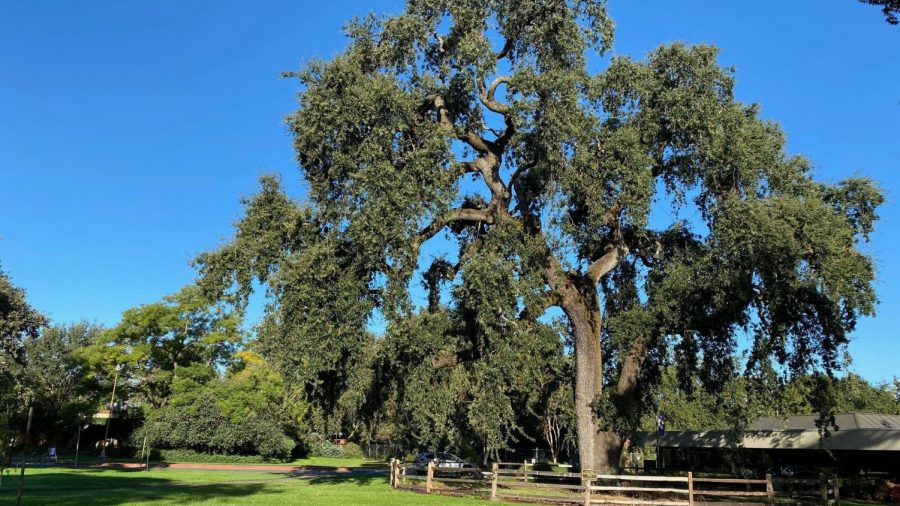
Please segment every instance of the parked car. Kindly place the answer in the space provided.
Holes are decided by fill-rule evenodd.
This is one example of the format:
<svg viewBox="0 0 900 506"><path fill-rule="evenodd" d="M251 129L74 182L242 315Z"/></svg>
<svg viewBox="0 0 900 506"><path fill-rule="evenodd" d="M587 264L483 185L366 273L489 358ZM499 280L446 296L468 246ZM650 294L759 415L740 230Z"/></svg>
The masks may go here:
<svg viewBox="0 0 900 506"><path fill-rule="evenodd" d="M770 468L765 471L773 476L787 478L814 478L818 476L816 472L804 466L798 465L786 465L780 468Z"/></svg>
<svg viewBox="0 0 900 506"><path fill-rule="evenodd" d="M425 473L429 462L433 462L436 467L456 468L467 469L477 469L477 465L471 462L465 460L453 454L441 452L422 452L416 456L412 463L412 467L419 473Z"/></svg>

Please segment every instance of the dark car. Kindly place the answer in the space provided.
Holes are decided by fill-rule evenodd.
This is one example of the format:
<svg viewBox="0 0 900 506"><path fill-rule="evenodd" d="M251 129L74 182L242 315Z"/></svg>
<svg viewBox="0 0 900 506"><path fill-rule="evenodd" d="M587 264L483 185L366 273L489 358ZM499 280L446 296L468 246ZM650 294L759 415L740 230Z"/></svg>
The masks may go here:
<svg viewBox="0 0 900 506"><path fill-rule="evenodd" d="M425 473L429 462L433 462L435 467L457 468L464 469L477 469L476 465L450 453L438 452L422 452L415 457L411 467L420 473Z"/></svg>
<svg viewBox="0 0 900 506"><path fill-rule="evenodd" d="M776 477L789 478L814 478L818 476L814 471L804 466L798 465L786 465L779 468L770 468L766 470L766 473Z"/></svg>

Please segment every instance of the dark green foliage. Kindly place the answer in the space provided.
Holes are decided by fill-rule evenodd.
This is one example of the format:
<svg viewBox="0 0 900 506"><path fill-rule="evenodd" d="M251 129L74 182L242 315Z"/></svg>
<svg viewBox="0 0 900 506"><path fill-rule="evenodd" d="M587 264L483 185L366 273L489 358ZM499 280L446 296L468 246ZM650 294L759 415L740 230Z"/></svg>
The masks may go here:
<svg viewBox="0 0 900 506"><path fill-rule="evenodd" d="M154 448L169 449L184 449L213 454L259 455L265 458L286 459L290 456L295 444L280 428L278 421L264 415L253 415L235 419L227 417L219 405L216 397L210 389L199 393L190 405L174 403L149 413L142 430L138 432L137 437L147 435L149 444Z"/></svg>
<svg viewBox="0 0 900 506"><path fill-rule="evenodd" d="M284 459L276 458L266 458L259 455L212 454L192 450L178 449L173 449L157 450L151 448L151 459L157 459L163 462L180 462L221 464L259 464L277 462L284 462Z"/></svg>
<svg viewBox="0 0 900 506"><path fill-rule="evenodd" d="M25 298L25 293L23 289L13 285L7 274L0 270L0 351L2 351L0 367L0 373L13 367L13 362L21 359L23 341L27 337L34 337L38 335L40 329L47 323L47 319L28 304Z"/></svg>
<svg viewBox="0 0 900 506"><path fill-rule="evenodd" d="M310 402L309 422L323 433L346 431L422 447L451 447L488 454L533 434L551 391L572 386L580 459L587 467L613 465L617 434L637 426L642 415L655 407L648 394L671 363L680 368L679 380L694 378L709 392L726 392L738 375L735 356L739 336L753 337L746 375L773 364L787 376L837 369L858 318L874 312L873 263L857 246L871 234L883 196L875 183L860 177L829 185L814 180L808 161L788 154L779 126L759 118L759 107L734 100L734 70L719 66L715 47L675 44L659 47L643 61L614 57L605 69L593 75L588 66L610 46L613 28L602 1L409 0L405 12L393 17L369 16L348 24L349 47L328 62L316 61L299 71L299 109L287 119L310 198L303 205L290 201L273 178L263 178L261 193L248 201L233 242L198 259L205 294L243 305L255 280L267 285L271 299L259 336L260 350ZM540 317L555 305L565 314L564 331L549 327ZM410 289L419 274L429 294L427 305L415 300ZM373 316L386 318L386 335L376 339L369 331ZM668 224L651 220L663 206L674 218Z"/></svg>
<svg viewBox="0 0 900 506"><path fill-rule="evenodd" d="M282 376L252 350L242 350L236 354L232 366L223 377L204 364L195 364L179 369L179 374L172 385L172 392L165 405L155 409L147 409L146 423L136 436L135 443L141 443L144 435L148 436L151 447L173 450L188 450L211 454L256 455L271 459L285 459L292 454L305 409L303 404L293 400L293 391L287 388Z"/></svg>
<svg viewBox="0 0 900 506"><path fill-rule="evenodd" d="M23 416L27 416L27 406L34 400L34 392L26 376L26 366L27 362L25 344L27 340L37 338L41 330L48 322L46 317L31 307L27 300L23 289L14 285L6 273L0 270L0 441L4 441L0 448L0 469L7 464L9 447L7 442L24 428Z"/></svg>
<svg viewBox="0 0 900 506"><path fill-rule="evenodd" d="M889 24L896 25L900 22L898 19L898 14L900 14L900 0L858 0L863 3L880 7L884 15L886 20Z"/></svg>
<svg viewBox="0 0 900 506"><path fill-rule="evenodd" d="M827 417L839 413L867 413L900 414L900 392L894 384L871 384L852 372L840 378L830 378L823 374L804 375L785 382L773 373L731 379L717 394L703 388L697 378L692 378L693 388L689 391L683 389L674 367L664 369L661 382L656 393L660 411L666 413L668 429L676 430L742 429L758 418L764 416L783 417L800 414L823 414L823 408ZM651 431L655 429L655 413L646 413L641 422L641 429ZM823 430L834 430L826 418Z"/></svg>
<svg viewBox="0 0 900 506"><path fill-rule="evenodd" d="M103 330L100 326L83 322L65 325L46 326L39 336L27 338L24 343L26 362L24 369L24 381L31 393L31 399L34 406L34 420L32 432L54 444L67 443L66 437L74 435L77 426L90 418L97 408L101 396L105 395L105 389L90 372L88 363L81 355L81 350L91 344Z"/></svg>
<svg viewBox="0 0 900 506"><path fill-rule="evenodd" d="M335 444L333 441L317 433L310 433L305 436L303 442L303 451L305 456L312 457L345 458L362 458L364 455L361 447L357 444L352 442L348 442L342 445Z"/></svg>

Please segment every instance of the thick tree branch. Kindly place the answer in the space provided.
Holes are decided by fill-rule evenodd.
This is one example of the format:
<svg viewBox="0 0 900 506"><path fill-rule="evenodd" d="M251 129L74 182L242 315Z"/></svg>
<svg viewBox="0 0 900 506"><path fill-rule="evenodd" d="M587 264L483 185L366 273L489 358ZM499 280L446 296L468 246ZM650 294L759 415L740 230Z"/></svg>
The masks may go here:
<svg viewBox="0 0 900 506"><path fill-rule="evenodd" d="M558 306L562 303L560 295L555 290L548 290L542 294L541 298L534 304L524 307L519 316L519 320L534 320L541 316L548 308Z"/></svg>
<svg viewBox="0 0 900 506"><path fill-rule="evenodd" d="M586 276L596 285L600 279L614 269L618 265L628 252L629 248L623 243L619 243L606 253L591 264L586 271Z"/></svg>
<svg viewBox="0 0 900 506"><path fill-rule="evenodd" d="M446 214L437 218L421 230L413 239L413 246L417 248L423 243L432 237L449 224L456 221L479 222L492 224L494 219L493 213L488 209L457 208L450 211Z"/></svg>
<svg viewBox="0 0 900 506"><path fill-rule="evenodd" d="M491 152L489 145L491 143L476 133L458 128L453 123L449 116L449 113L446 107L446 102L442 96L435 94L430 97L432 102L438 113L438 121L443 130L448 134L464 142L474 149L478 152L483 154Z"/></svg>
<svg viewBox="0 0 900 506"><path fill-rule="evenodd" d="M492 208L506 207L510 199L510 192L499 176L499 170L503 148L508 140L508 136L501 135L499 140L504 139L500 143L490 141L473 132L460 129L455 126L449 116L445 100L438 94L432 94L429 98L438 112L438 118L440 126L446 133L466 143L482 156L470 162L465 162L465 172L480 172L492 195ZM509 121L507 131L511 128Z"/></svg>

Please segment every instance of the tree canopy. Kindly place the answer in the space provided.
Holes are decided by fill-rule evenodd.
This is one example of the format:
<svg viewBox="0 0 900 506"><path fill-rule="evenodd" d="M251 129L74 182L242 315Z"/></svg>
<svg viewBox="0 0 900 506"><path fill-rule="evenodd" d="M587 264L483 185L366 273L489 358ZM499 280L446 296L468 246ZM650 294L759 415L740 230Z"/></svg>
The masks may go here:
<svg viewBox="0 0 900 506"><path fill-rule="evenodd" d="M120 369L124 386L134 391L134 399L142 401L157 409L167 403L172 391L173 383L184 368L196 365L200 371L213 371L215 367L227 365L236 349L243 341L240 318L219 304L212 304L202 296L198 286L188 285L175 294L165 297L162 301L139 306L125 311L119 324L100 335L80 353L91 363L96 375L111 377Z"/></svg>
<svg viewBox="0 0 900 506"><path fill-rule="evenodd" d="M641 413L656 408L648 392L665 364L698 373L705 386L720 388L734 373L739 337L751 340L747 372L774 365L786 375L837 368L858 318L874 312L873 261L858 247L872 232L883 197L875 183L861 176L829 184L814 179L809 160L786 153L782 130L734 97L735 71L718 65L715 47L663 45L640 60L605 55L613 40L613 24L601 0L409 0L402 15L362 17L347 24L348 48L328 61L313 61L293 75L300 79L299 109L287 118L308 196L304 204L290 200L274 178L263 178L260 193L248 200L232 242L197 259L206 294L244 305L256 281L267 285L271 299L259 335L262 350L292 382L302 385L316 412L333 424L358 423L368 385L382 385L378 372L392 367L397 402L383 402L366 417L369 422L406 401L413 419L462 396L454 417L488 448L503 447L517 436L513 415L519 402L512 373L542 370L548 362L540 350L570 350L575 366L569 370L580 464L595 470L615 465L623 434L638 426ZM371 336L373 317L385 320L384 338ZM547 310L559 307L563 324L552 327ZM428 292L426 305L417 296L420 278ZM413 433L422 445L447 443ZM441 431L445 420L426 420Z"/></svg>
<svg viewBox="0 0 900 506"><path fill-rule="evenodd" d="M898 15L900 15L900 0L858 0L861 2L866 4L880 7L885 17L885 19L889 24L896 25L900 22L898 19Z"/></svg>

